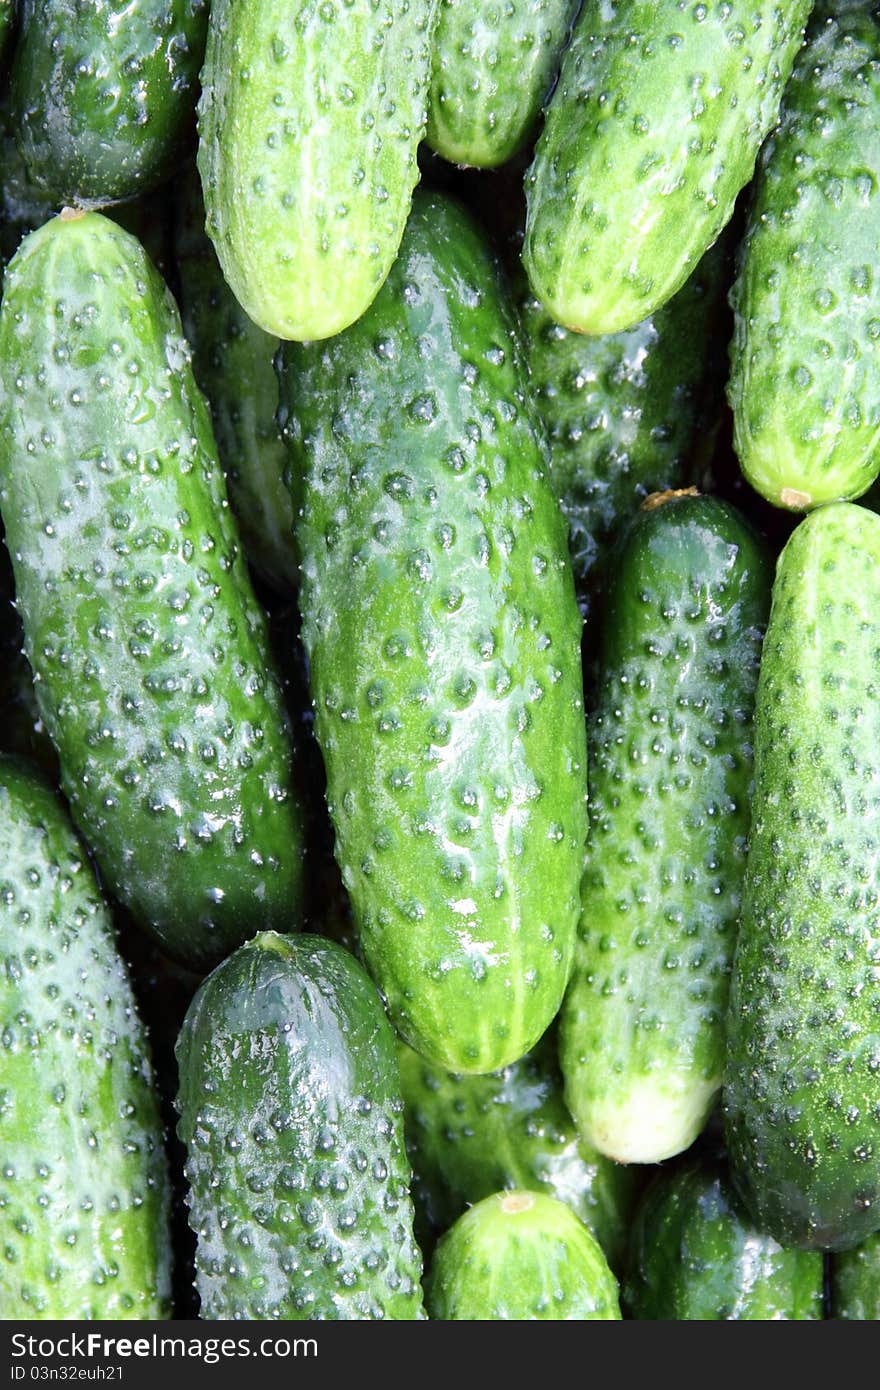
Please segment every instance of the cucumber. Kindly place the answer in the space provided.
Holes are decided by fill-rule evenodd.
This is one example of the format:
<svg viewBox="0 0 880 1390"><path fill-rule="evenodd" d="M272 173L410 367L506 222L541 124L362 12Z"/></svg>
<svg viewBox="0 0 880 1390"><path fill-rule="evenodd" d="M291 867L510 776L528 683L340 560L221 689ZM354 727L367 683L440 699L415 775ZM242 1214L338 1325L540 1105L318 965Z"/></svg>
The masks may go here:
<svg viewBox="0 0 880 1390"><path fill-rule="evenodd" d="M225 277L246 313L266 332L285 339L313 340L337 334L360 317L375 297L396 257L418 173L416 154L425 126L434 0L373 0L368 4L336 0L213 0L199 111L199 159L209 230Z"/></svg>
<svg viewBox="0 0 880 1390"><path fill-rule="evenodd" d="M594 1237L567 1206L551 1197L531 1192L515 1191L493 1194L468 1210L437 1245L426 1287L426 1300L431 1320L620 1320L617 1284Z"/></svg>
<svg viewBox="0 0 880 1390"><path fill-rule="evenodd" d="M528 141L555 76L580 0L441 0L434 38L428 108L427 141L433 150L451 163L492 169L512 159Z"/></svg>
<svg viewBox="0 0 880 1390"><path fill-rule="evenodd" d="M4 1319L146 1319L169 1317L170 1263L168 1184L161 1129L144 1031L137 1016L127 974L117 951L111 920L90 865L56 796L24 764L0 755L0 911L4 958L0 984L0 1248L0 1308Z"/></svg>
<svg viewBox="0 0 880 1390"><path fill-rule="evenodd" d="M466 215L443 197L418 198L396 264L371 310L357 325L327 344L282 348L281 418L304 489L298 537L302 568L301 604L319 740L325 760L338 859L353 905L366 961L405 1040L434 1064L455 1072L493 1072L524 1055L553 1021L567 981L574 943L585 832L586 757L577 611L562 519L546 477L546 455L516 337L514 319L488 250Z"/></svg>
<svg viewBox="0 0 880 1390"><path fill-rule="evenodd" d="M5 57L5 50L15 24L15 0L0 0L0 58Z"/></svg>
<svg viewBox="0 0 880 1390"><path fill-rule="evenodd" d="M136 196L171 175L193 133L198 74L203 55L207 24L207 0L22 0L20 29L12 70L12 102L18 117L19 145L31 178L54 197L56 204L102 204Z"/></svg>
<svg viewBox="0 0 880 1390"><path fill-rule="evenodd" d="M593 338L570 332L556 323L525 286L520 303L527 356L538 405L551 445L551 480L568 522L573 566L582 607L589 611L594 594L602 591L613 541L644 499L653 492L676 488L699 477L701 460L708 454L721 396L722 308L728 247L724 239L706 255L689 280L670 303L628 332Z"/></svg>
<svg viewBox="0 0 880 1390"><path fill-rule="evenodd" d="M880 228L880 10L868 5L834 19L822 13L814 22L784 97L780 126L763 151L733 299L736 329L731 348L730 401L734 411L736 448L744 473L753 487L774 504L801 511L832 500L854 498L865 492L880 471L880 316L875 288Z"/></svg>
<svg viewBox="0 0 880 1390"><path fill-rule="evenodd" d="M782 1249L773 1238L756 1230L743 1212L721 1165L697 1160L671 1172L660 1172L639 1204L631 1236L629 1270L623 1292L624 1305L635 1320L820 1320L823 1315L823 1260L819 1252Z"/></svg>
<svg viewBox="0 0 880 1390"><path fill-rule="evenodd" d="M193 368L197 381L209 401L220 458L226 474L230 501L239 523L248 559L259 575L277 591L290 596L296 590L298 571L294 540L294 506L285 479L287 453L276 423L279 392L273 361L280 342L252 323L227 285L211 243L204 231L204 207L197 179L186 182L178 199L175 221L175 252L180 285L179 298L184 331L193 348Z"/></svg>
<svg viewBox="0 0 880 1390"><path fill-rule="evenodd" d="M292 795L290 732L269 654L265 622L250 586L229 511L205 402L196 388L174 303L135 239L98 213L56 217L26 239L7 271L0 326L0 502L40 712L59 755L62 783L76 823L97 859L104 883L172 955L195 968L204 967L263 926L297 926L301 868L299 810Z"/></svg>
<svg viewBox="0 0 880 1390"><path fill-rule="evenodd" d="M831 1317L840 1320L880 1320L880 1233L877 1233L852 1250L839 1253L831 1259Z"/></svg>
<svg viewBox="0 0 880 1390"><path fill-rule="evenodd" d="M630 0L587 0L574 29L527 180L528 212L523 259L533 291L554 319L569 328L593 334L617 333L633 327L673 298L730 219L736 197L751 178L759 148L776 121L781 95L801 43L812 0Z"/></svg>
<svg viewBox="0 0 880 1390"><path fill-rule="evenodd" d="M404 1044L400 1045L401 1080L408 1151L413 1169L413 1194L427 1229L445 1229L470 1205L505 1188L541 1192L567 1203L596 1237L613 1268L620 1262L636 1180L636 1170L617 1165L588 1149L579 1139L564 1103L553 1038L547 1038L528 1055L496 1074L487 1076L457 1076L432 1066Z"/></svg>
<svg viewBox="0 0 880 1390"><path fill-rule="evenodd" d="M31 670L24 653L22 625L16 610L12 569L5 543L0 543L0 750L39 765L53 785L58 783L57 758L39 713Z"/></svg>
<svg viewBox="0 0 880 1390"><path fill-rule="evenodd" d="M574 975L562 1010L561 1059L567 1102L585 1142L620 1162L653 1163L685 1150L701 1131L720 1087L724 1053L724 1020L748 834L753 702L770 585L767 560L748 523L730 506L713 498L672 494L649 500L627 535L609 591L596 708L590 727L590 840L583 886L583 912Z"/></svg>
<svg viewBox="0 0 880 1390"><path fill-rule="evenodd" d="M354 959L337 944L305 934L294 939L263 932L224 961L201 986L189 1010L178 1042L180 1137L186 1146L192 1229L197 1233L197 1281L203 1319L415 1319L422 1316L421 1259L412 1235L412 1211L394 1038L372 983Z"/></svg>
<svg viewBox="0 0 880 1390"><path fill-rule="evenodd" d="M724 1106L732 1172L757 1224L784 1245L840 1249L852 1247L880 1228L880 1036L880 952L877 927L880 803L880 705L876 699L880 620L880 517L844 502L816 510L796 528L778 563L757 699L752 829L730 1003Z"/></svg>

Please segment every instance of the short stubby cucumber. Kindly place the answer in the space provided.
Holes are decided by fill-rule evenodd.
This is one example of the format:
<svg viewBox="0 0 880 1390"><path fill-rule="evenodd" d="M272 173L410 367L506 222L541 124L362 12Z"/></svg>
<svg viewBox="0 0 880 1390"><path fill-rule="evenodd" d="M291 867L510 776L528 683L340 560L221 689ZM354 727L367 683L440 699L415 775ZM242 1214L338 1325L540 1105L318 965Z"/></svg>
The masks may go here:
<svg viewBox="0 0 880 1390"><path fill-rule="evenodd" d="M722 1081L725 1013L748 834L753 703L770 589L769 565L751 528L733 508L714 498L672 494L649 500L630 529L610 585L601 650L597 705L590 727L590 835L575 972L562 1011L561 1058L566 1098L584 1140L619 1162L657 1163L689 1147L702 1128Z"/></svg>
<svg viewBox="0 0 880 1390"><path fill-rule="evenodd" d="M495 1075L461 1077L435 1068L404 1044L399 1045L408 1150L413 1169L413 1196L429 1229L444 1230L470 1205L505 1188L543 1192L566 1203L595 1235L613 1268L620 1263L636 1182L636 1169L616 1164L594 1152L580 1141L564 1102L553 1037L549 1035L532 1052Z"/></svg>
<svg viewBox="0 0 880 1390"><path fill-rule="evenodd" d="M426 1287L426 1302L431 1320L620 1320L617 1284L595 1239L568 1206L551 1197L527 1191L511 1191L490 1196L468 1210L437 1245Z"/></svg>
<svg viewBox="0 0 880 1390"><path fill-rule="evenodd" d="M731 347L730 401L734 411L736 450L747 480L772 503L800 511L834 500L855 498L865 492L880 470L880 308L877 296L880 237L880 12L867 5L834 19L820 9L786 90L780 125L763 150L734 294L735 332Z"/></svg>
<svg viewBox="0 0 880 1390"><path fill-rule="evenodd" d="M0 930L3 968L0 972L0 1218L0 1314L5 1319L145 1319L169 1317L170 1270L169 1193L162 1133L144 1031L138 1019L126 970L118 954L109 911L102 900L93 871L58 798L23 762L0 756Z"/></svg>
<svg viewBox="0 0 880 1390"><path fill-rule="evenodd" d="M845 1250L880 1228L880 703L877 698L880 663L880 518L862 507L841 503L818 509L796 528L778 563L757 698L752 830L730 1001L724 1104L732 1173L758 1225L784 1244Z"/></svg>
<svg viewBox="0 0 880 1390"><path fill-rule="evenodd" d="M723 402L723 300L728 247L723 239L705 258L671 302L628 332L593 338L571 332L556 323L524 285L520 310L531 377L551 448L551 480L569 524L570 545L581 606L588 610L593 594L603 586L613 540L647 495L696 480L710 450L717 415Z"/></svg>
<svg viewBox="0 0 880 1390"><path fill-rule="evenodd" d="M280 340L264 332L248 317L227 285L212 245L204 231L204 209L198 180L187 180L178 196L175 220L175 256L180 286L179 297L184 332L193 349L193 372L211 407L216 442L227 479L230 502L238 520L249 562L274 589L286 595L294 594L298 577L294 538L294 505L285 478L288 456L277 426L278 384L273 362Z"/></svg>
<svg viewBox="0 0 880 1390"><path fill-rule="evenodd" d="M330 0L213 0L199 111L199 163L211 236L225 277L245 311L265 332L289 340L323 339L344 330L367 309L385 279L397 253L418 175L417 148L424 133L435 0Z"/></svg>
<svg viewBox="0 0 880 1390"><path fill-rule="evenodd" d="M265 619L252 592L229 508L205 402L196 386L175 305L136 239L98 213L56 217L26 239L7 271L0 326L0 502L39 709L59 756L62 785L79 829L97 858L104 884L172 954L193 967L207 965L262 927L297 927L301 859L299 814L292 790L290 731L269 653Z"/></svg>
<svg viewBox="0 0 880 1390"><path fill-rule="evenodd" d="M292 938L264 932L226 959L205 981L192 1002L178 1042L180 1137L186 1146L191 1225L197 1237L197 1282L203 1319L416 1319L422 1317L421 1258L414 1241L395 1039L373 984L352 956L337 944L308 934Z"/></svg>
<svg viewBox="0 0 880 1390"><path fill-rule="evenodd" d="M465 214L447 199L418 198L396 263L371 311L352 329L325 345L287 346L282 350L282 414L296 472L305 475L299 537L303 628L340 868L354 907L365 958L405 1039L432 1062L455 1072L494 1072L525 1054L545 1031L559 1008L573 954L586 827L586 759L579 620L561 515L546 476L546 454L517 341L513 316L488 249Z"/></svg>
<svg viewBox="0 0 880 1390"><path fill-rule="evenodd" d="M507 162L528 142L556 75L560 57L580 0L440 0L433 46L427 134L428 143L440 156L459 165L492 168Z"/></svg>
<svg viewBox="0 0 880 1390"><path fill-rule="evenodd" d="M12 101L17 116L20 148L32 179L52 194L57 204L102 204L136 196L169 175L194 136L196 100L207 26L207 0L22 0L20 32L15 49L12 76Z"/></svg>
<svg viewBox="0 0 880 1390"><path fill-rule="evenodd" d="M840 1320L865 1320L880 1321L880 1231L853 1249L833 1256L831 1263L831 1317Z"/></svg>
<svg viewBox="0 0 880 1390"><path fill-rule="evenodd" d="M783 1249L772 1237L757 1231L741 1208L722 1165L697 1160L658 1175L641 1200L632 1229L628 1275L623 1288L623 1302L630 1316L637 1320L820 1320L823 1315L823 1261L819 1252Z"/></svg>
<svg viewBox="0 0 880 1390"><path fill-rule="evenodd" d="M812 0L616 0L586 0L566 53L527 181L528 209L524 261L534 293L557 322L582 332L605 335L629 329L656 311L679 290L731 217L737 195L750 180L760 146L776 120L782 92L801 43Z"/></svg>

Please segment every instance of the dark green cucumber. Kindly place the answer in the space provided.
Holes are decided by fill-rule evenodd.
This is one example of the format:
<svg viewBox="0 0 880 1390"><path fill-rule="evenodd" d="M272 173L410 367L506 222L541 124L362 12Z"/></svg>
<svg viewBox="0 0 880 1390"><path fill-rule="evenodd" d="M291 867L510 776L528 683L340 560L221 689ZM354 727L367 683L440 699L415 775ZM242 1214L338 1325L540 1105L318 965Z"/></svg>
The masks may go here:
<svg viewBox="0 0 880 1390"><path fill-rule="evenodd" d="M731 348L730 400L734 410L736 450L748 481L771 502L797 510L863 494L880 471L880 308L877 297L880 232L880 9L867 5L833 19L820 10L785 93L780 125L763 150L734 296L736 329Z"/></svg>
<svg viewBox="0 0 880 1390"><path fill-rule="evenodd" d="M497 167L512 158L528 141L557 72L560 57L580 0L440 0L432 53L432 68L428 107L427 141L439 155L456 164L479 167Z"/></svg>
<svg viewBox="0 0 880 1390"><path fill-rule="evenodd" d="M194 114L207 25L207 0L22 0L20 31L15 52L12 79L13 106L18 115L20 148L32 180L52 194L57 203L100 204L132 197L156 185L173 170L194 132Z"/></svg>
<svg viewBox="0 0 880 1390"><path fill-rule="evenodd" d="M751 178L759 148L776 121L781 95L802 39L812 0L608 0L586 0L566 53L527 180L528 208L524 261L534 293L558 322L578 331L601 335L627 330L651 315L680 289L730 219L736 197Z"/></svg>
<svg viewBox="0 0 880 1390"><path fill-rule="evenodd" d="M820 1320L823 1315L823 1260L819 1252L783 1249L772 1237L756 1230L740 1206L721 1165L692 1161L681 1169L660 1173L646 1192L638 1208L631 1236L629 1272L623 1288L623 1301L631 1317L637 1320Z"/></svg>
<svg viewBox="0 0 880 1390"><path fill-rule="evenodd" d="M728 1058L724 1097L728 1143L734 1177L758 1224L783 1244L838 1249L854 1246L880 1227L880 952L878 922L880 873L880 517L858 506L839 504L818 509L796 528L779 561L757 695L755 787L750 845L728 1020Z"/></svg>
<svg viewBox="0 0 880 1390"><path fill-rule="evenodd" d="M426 1287L426 1300L431 1320L620 1320L617 1283L596 1240L569 1207L551 1197L533 1192L510 1191L489 1196L465 1213L437 1245Z"/></svg>
<svg viewBox="0 0 880 1390"><path fill-rule="evenodd" d="M520 306L529 367L551 448L551 480L568 521L575 577L583 607L602 586L611 547L623 524L649 494L696 481L709 449L721 397L723 343L718 342L728 248L724 240L706 255L690 279L669 304L628 332L593 338L570 332L556 323L525 287Z"/></svg>
<svg viewBox="0 0 880 1390"><path fill-rule="evenodd" d="M78 826L97 858L105 884L174 955L195 967L213 961L260 927L296 927L301 870L299 812L292 796L290 732L269 654L265 621L251 589L228 506L206 406L194 381L173 300L135 239L98 213L56 218L28 237L8 269L0 321L0 501L40 712L59 755L62 783Z"/></svg>
<svg viewBox="0 0 880 1390"><path fill-rule="evenodd" d="M282 415L296 473L304 475L303 509L298 532L302 571L301 603L319 740L326 764L337 857L351 895L365 958L405 1039L432 1062L456 1072L493 1072L522 1056L541 1037L557 1011L568 977L574 942L585 833L586 762L577 612L563 521L546 477L546 450L528 390L511 311L489 252L468 218L455 205L437 196L417 199L398 260L369 314L327 345L286 346L282 352Z"/></svg>
<svg viewBox="0 0 880 1390"><path fill-rule="evenodd" d="M567 1102L586 1142L620 1162L658 1162L687 1148L701 1131L720 1086L724 1054L724 1018L744 867L749 817L752 717L761 639L769 602L770 568L751 528L733 508L713 498L672 494L648 500L623 545L607 600L596 711L590 726L590 835L576 966L562 1012L561 1055Z"/></svg>
<svg viewBox="0 0 880 1390"><path fill-rule="evenodd" d="M396 256L418 175L416 152L425 128L431 30L436 0L299 0L213 0L199 111L199 162L211 235L225 277L245 311L264 331L285 339L309 340L330 337L354 322L372 302Z"/></svg>
<svg viewBox="0 0 880 1390"><path fill-rule="evenodd" d="M127 974L118 954L111 921L87 858L55 793L16 760L0 756L0 927L4 967L0 975L0 1216L0 1315L5 1319L145 1319L167 1317L170 1280L169 1195L161 1128L144 1032L137 1016Z"/></svg>
<svg viewBox="0 0 880 1390"><path fill-rule="evenodd" d="M204 209L198 180L189 179L178 196L175 223L175 252L180 285L179 297L184 331L193 349L193 372L211 407L215 436L228 484L230 501L237 517L250 564L278 591L292 595L298 579L294 539L294 506L285 479L287 453L276 423L279 392L273 361L280 342L252 323L227 285L212 245L204 230Z"/></svg>
<svg viewBox="0 0 880 1390"><path fill-rule="evenodd" d="M831 1317L841 1320L880 1320L880 1233L877 1233L852 1250L839 1253L831 1259Z"/></svg>
<svg viewBox="0 0 880 1390"><path fill-rule="evenodd" d="M190 1008L178 1042L180 1137L186 1145L192 1229L197 1233L197 1280L203 1319L415 1319L422 1316L421 1259L414 1241L395 1040L374 987L355 959L337 944L307 934L293 939L263 932L224 961L201 986Z"/></svg>
<svg viewBox="0 0 880 1390"><path fill-rule="evenodd" d="M5 57L5 50L15 23L15 0L0 0L0 58Z"/></svg>
<svg viewBox="0 0 880 1390"><path fill-rule="evenodd" d="M399 1045L408 1150L413 1169L413 1195L428 1229L442 1230L450 1226L466 1207L505 1188L541 1192L567 1203L596 1237L613 1268L619 1264L636 1182L636 1170L615 1164L580 1142L563 1098L553 1038L501 1072L486 1076L457 1076L432 1066L404 1044Z"/></svg>

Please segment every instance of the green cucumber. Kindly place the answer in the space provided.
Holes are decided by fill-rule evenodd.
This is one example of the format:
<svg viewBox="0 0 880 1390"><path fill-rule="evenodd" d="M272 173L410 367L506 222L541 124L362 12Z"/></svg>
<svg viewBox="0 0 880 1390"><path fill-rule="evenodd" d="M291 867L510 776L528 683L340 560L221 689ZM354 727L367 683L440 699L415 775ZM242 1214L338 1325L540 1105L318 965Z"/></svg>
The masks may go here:
<svg viewBox="0 0 880 1390"><path fill-rule="evenodd" d="M375 297L396 257L418 173L416 154L425 126L434 0L299 0L213 0L199 111L199 160L210 234L225 277L246 313L266 332L285 339L318 340L340 332L360 317Z"/></svg>
<svg viewBox="0 0 880 1390"><path fill-rule="evenodd" d="M759 148L776 121L781 95L802 40L810 0L645 0L586 0L566 53L527 180L528 214L523 258L533 291L557 322L591 335L623 332L649 317L680 289L730 219L737 196L751 178Z"/></svg>
<svg viewBox="0 0 880 1390"><path fill-rule="evenodd" d="M728 1056L724 1100L728 1144L734 1178L758 1225L784 1244L845 1250L880 1228L880 957L877 918L880 877L880 703L877 698L880 653L880 517L843 502L816 510L796 528L778 564L757 697L752 828L728 1020Z"/></svg>
<svg viewBox="0 0 880 1390"><path fill-rule="evenodd" d="M432 149L448 161L465 166L494 168L510 160L528 141L557 72L560 56L581 0L440 0L432 53L432 67L428 106L427 140Z"/></svg>
<svg viewBox="0 0 880 1390"><path fill-rule="evenodd" d="M531 1192L512 1191L491 1195L466 1212L437 1245L426 1287L426 1300L431 1320L620 1320L617 1283L595 1239L568 1206L551 1197Z"/></svg>
<svg viewBox="0 0 880 1390"><path fill-rule="evenodd" d="M445 1229L470 1205L505 1188L541 1192L565 1202L595 1235L613 1268L619 1264L636 1180L636 1170L620 1166L589 1150L580 1140L565 1105L553 1040L548 1038L529 1054L498 1073L486 1076L457 1076L434 1067L405 1045L400 1045L401 1078L408 1150L413 1169L413 1194L427 1228Z"/></svg>
<svg viewBox="0 0 880 1390"><path fill-rule="evenodd" d="M880 1320L880 1231L853 1249L833 1256L831 1264L831 1317L840 1320Z"/></svg>
<svg viewBox="0 0 880 1390"><path fill-rule="evenodd" d="M296 591L298 572L294 541L294 505L285 480L288 456L276 423L279 391L273 360L280 340L263 332L245 313L226 283L211 242L204 231L204 209L198 181L193 178L185 186L178 200L175 222L175 245L183 329L193 349L193 371L211 407L216 442L227 479L230 501L238 520L249 562L276 591L289 595Z"/></svg>
<svg viewBox="0 0 880 1390"><path fill-rule="evenodd" d="M291 938L263 932L224 961L202 985L190 1007L178 1042L180 1137L186 1146L191 1225L197 1236L197 1281L203 1319L415 1319L422 1316L421 1259L414 1241L395 1041L374 987L356 960L337 944L308 935Z"/></svg>
<svg viewBox="0 0 880 1390"><path fill-rule="evenodd" d="M301 866L299 812L292 794L290 732L269 654L265 620L250 586L225 495L206 406L195 385L175 306L137 240L98 213L57 217L29 236L8 268L0 324L0 503L41 715L60 757L62 784L78 827L98 860L104 883L173 955L196 968L211 963L262 926L297 926Z"/></svg>
<svg viewBox="0 0 880 1390"><path fill-rule="evenodd" d="M207 0L22 0L20 31L13 61L12 102L18 117L20 149L32 180L52 194L56 204L102 204L132 197L158 184L172 172L193 132L198 83L207 26Z"/></svg>
<svg viewBox="0 0 880 1390"><path fill-rule="evenodd" d="M365 957L404 1039L435 1064L455 1072L495 1072L523 1055L547 1029L561 1003L573 952L586 825L586 765L579 622L562 518L546 477L545 445L530 397L510 306L487 248L469 219L450 201L436 196L417 198L398 260L374 305L357 325L325 345L285 346L280 356L282 416L296 474L305 477L299 534L304 639L310 660L317 735L324 755L338 860L352 901Z"/></svg>
<svg viewBox="0 0 880 1390"><path fill-rule="evenodd" d="M39 713L32 673L23 649L23 635L21 621L16 610L12 569L5 543L0 542L0 749L3 753L16 755L39 765L54 784L58 782L57 758Z"/></svg>
<svg viewBox="0 0 880 1390"><path fill-rule="evenodd" d="M880 471L880 311L877 300L877 258L880 230L880 11L868 6L833 19L823 14L815 21L785 93L780 124L763 151L733 299L736 329L731 348L730 400L734 411L736 449L747 480L772 503L798 510L864 493Z"/></svg>
<svg viewBox="0 0 880 1390"><path fill-rule="evenodd" d="M623 1292L624 1305L635 1320L820 1320L823 1315L823 1260L819 1252L783 1249L772 1237L756 1230L742 1210L721 1166L696 1160L675 1171L660 1173L646 1192L638 1208L631 1236L630 1265Z"/></svg>
<svg viewBox="0 0 880 1390"><path fill-rule="evenodd" d="M111 920L86 856L57 797L45 784L14 759L0 756L0 910L4 967L0 976L0 1202L0 1312L5 1319L144 1319L168 1317L170 1282L169 1193L162 1134L144 1031L137 1016L128 976L117 951Z"/></svg>
<svg viewBox="0 0 880 1390"><path fill-rule="evenodd" d="M749 525L731 506L712 498L673 494L650 500L633 524L618 558L605 617L596 710L590 726L590 839L583 885L583 911L575 971L562 1011L561 1056L567 1102L585 1142L620 1162L656 1163L687 1148L701 1131L720 1087L724 1053L724 1019L748 836L753 701L770 584L766 558Z"/></svg>

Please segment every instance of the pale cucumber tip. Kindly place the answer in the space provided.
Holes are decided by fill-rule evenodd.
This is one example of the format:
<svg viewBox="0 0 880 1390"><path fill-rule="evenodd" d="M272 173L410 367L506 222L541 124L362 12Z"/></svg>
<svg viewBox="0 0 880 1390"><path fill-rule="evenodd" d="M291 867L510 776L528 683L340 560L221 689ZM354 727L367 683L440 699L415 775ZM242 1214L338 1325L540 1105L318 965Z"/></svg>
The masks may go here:
<svg viewBox="0 0 880 1390"><path fill-rule="evenodd" d="M705 1080L691 1076L678 1078L645 1076L631 1081L625 1090L614 1095L592 1100L575 1111L584 1139L602 1154L621 1164L649 1164L660 1163L688 1149L701 1132L714 1097L720 1087L720 1079Z"/></svg>

